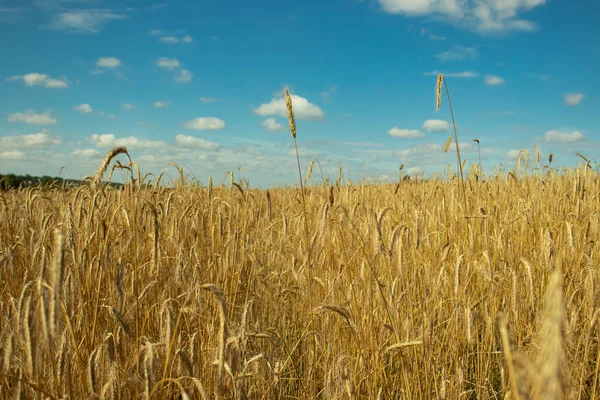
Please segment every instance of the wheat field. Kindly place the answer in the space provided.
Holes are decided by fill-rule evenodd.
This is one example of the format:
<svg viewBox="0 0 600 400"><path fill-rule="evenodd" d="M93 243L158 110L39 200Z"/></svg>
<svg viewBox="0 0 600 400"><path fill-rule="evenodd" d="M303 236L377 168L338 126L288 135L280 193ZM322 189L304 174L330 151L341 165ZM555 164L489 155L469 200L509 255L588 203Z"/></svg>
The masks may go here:
<svg viewBox="0 0 600 400"><path fill-rule="evenodd" d="M0 192L0 356L0 393L3 398L76 399L211 399L526 399L599 398L600 282L598 239L600 235L600 178L587 159L575 169L554 169L541 165L538 147L530 164L528 151L520 151L515 169L483 178L480 164L472 164L465 178L456 129L444 148L455 142L458 174L412 180L401 175L395 184L344 183L342 168L334 185L324 178L310 184L313 159L303 180L291 96L285 87L286 105L298 163L299 188L252 189L241 181L215 187L211 177L205 187L187 177L178 165L179 179L168 186L160 185L161 178L143 174L124 146L112 149L93 176L79 187L32 187ZM122 170L126 183L118 189L102 181L114 160L113 169ZM437 78L437 108L444 86L455 125L444 76ZM117 160L127 155L128 165Z"/></svg>
<svg viewBox="0 0 600 400"><path fill-rule="evenodd" d="M295 188L252 189L239 184L201 186L182 177L170 188L150 185L134 173L122 190L95 183L74 188L27 188L0 193L0 335L1 345L0 392L2 398L77 399L93 398L350 399L455 399L598 398L598 386L599 249L600 179L588 162L573 170L555 170L522 164L509 172L481 179L473 168L464 180L464 200L458 179L402 180L395 184L310 184L302 190Z"/></svg>

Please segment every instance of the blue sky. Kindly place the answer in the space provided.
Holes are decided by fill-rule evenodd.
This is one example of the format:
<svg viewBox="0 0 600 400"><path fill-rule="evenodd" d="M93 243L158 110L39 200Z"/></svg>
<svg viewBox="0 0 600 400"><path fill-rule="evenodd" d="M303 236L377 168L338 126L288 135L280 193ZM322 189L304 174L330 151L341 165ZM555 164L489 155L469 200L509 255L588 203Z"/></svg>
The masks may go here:
<svg viewBox="0 0 600 400"><path fill-rule="evenodd" d="M335 181L340 165L348 179L397 179L400 164L408 174L443 172L448 164L455 166L454 153L441 150L450 132L450 116L445 96L440 111L435 109L436 73L444 73L450 89L463 156L477 164L479 155L472 139L479 139L484 172L514 167L520 148L534 154L534 145L538 145L545 164L550 153L554 154L553 167L577 165L577 151L594 159L600 152L599 84L600 47L595 41L599 34L600 4L595 1L523 0L316 0L290 2L270 0L242 1L173 1L162 3L138 0L3 0L0 6L0 79L0 173L59 175L77 179L93 173L108 149L124 144L143 172L178 176L168 161L188 167L203 184L212 175L215 182L228 182L227 170L249 181L251 186L294 185L297 181L294 152L280 91L285 84L293 89L303 172L312 158L318 158L325 174Z"/></svg>

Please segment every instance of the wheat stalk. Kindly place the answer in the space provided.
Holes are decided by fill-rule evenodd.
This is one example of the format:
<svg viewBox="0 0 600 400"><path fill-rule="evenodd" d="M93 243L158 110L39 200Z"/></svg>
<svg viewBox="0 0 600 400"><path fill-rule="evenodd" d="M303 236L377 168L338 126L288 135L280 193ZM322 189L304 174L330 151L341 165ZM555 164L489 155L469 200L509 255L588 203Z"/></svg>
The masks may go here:
<svg viewBox="0 0 600 400"><path fill-rule="evenodd" d="M546 400L562 399L564 395L564 374L563 369L565 360L564 343L564 333L566 317L563 295L563 277L562 268L558 267L551 274L546 293L542 324L540 332L540 350L538 358L538 362L539 372L535 389L538 398Z"/></svg>
<svg viewBox="0 0 600 400"><path fill-rule="evenodd" d="M468 213L467 205L466 192L464 182L463 169L463 165L461 159L458 138L454 116L448 87L445 79L443 74L439 74L437 79L436 94L436 109L440 109L439 108L441 104L442 88L442 83L444 87L448 101L451 116L453 128L453 136L456 148L457 158L457 166L460 176L460 180L463 197L464 209L464 213ZM445 153L450 143L450 138L446 143L444 149Z"/></svg>
<svg viewBox="0 0 600 400"><path fill-rule="evenodd" d="M104 174L113 158L120 154L127 154L131 163L131 160L128 152L125 146L118 146L109 151L106 155L96 172L94 176L93 181L94 186L100 183Z"/></svg>

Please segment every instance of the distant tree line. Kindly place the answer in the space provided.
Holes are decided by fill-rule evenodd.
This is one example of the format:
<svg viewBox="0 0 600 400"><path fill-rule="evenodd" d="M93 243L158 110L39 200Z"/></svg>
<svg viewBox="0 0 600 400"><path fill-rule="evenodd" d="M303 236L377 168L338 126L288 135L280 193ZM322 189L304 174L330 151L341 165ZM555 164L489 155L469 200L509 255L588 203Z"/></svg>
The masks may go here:
<svg viewBox="0 0 600 400"><path fill-rule="evenodd" d="M28 175L0 174L0 190L5 191L14 188L22 188L40 186L43 188L49 188L54 182L54 185L61 188L66 187L75 187L85 183L87 181L71 179L65 179L60 177L42 176L43 177ZM122 187L121 183L110 182L109 185L115 187Z"/></svg>

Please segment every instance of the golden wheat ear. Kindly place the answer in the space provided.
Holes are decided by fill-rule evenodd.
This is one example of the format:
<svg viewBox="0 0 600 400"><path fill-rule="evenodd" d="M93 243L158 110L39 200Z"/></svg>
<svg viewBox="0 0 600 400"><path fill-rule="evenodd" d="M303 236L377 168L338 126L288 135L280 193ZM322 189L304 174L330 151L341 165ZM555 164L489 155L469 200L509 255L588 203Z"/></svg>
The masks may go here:
<svg viewBox="0 0 600 400"><path fill-rule="evenodd" d="M294 139L296 138L296 126L295 121L292 104L292 100L291 96L287 87L285 87L284 90L285 96L285 100L290 128L291 134Z"/></svg>
<svg viewBox="0 0 600 400"><path fill-rule="evenodd" d="M547 400L558 400L563 398L565 393L564 388L565 377L564 372L565 355L564 346L565 342L564 336L566 317L563 293L563 277L562 268L556 267L552 273L546 291L542 325L540 331L540 348L538 356L538 374L535 387L536 398Z"/></svg>
<svg viewBox="0 0 600 400"><path fill-rule="evenodd" d="M442 89L443 80L444 80L443 74L439 74L437 79L436 94L436 110L439 109L441 105Z"/></svg>
<svg viewBox="0 0 600 400"><path fill-rule="evenodd" d="M100 183L104 174L113 158L120 154L126 154L131 162L131 159L125 146L119 146L114 148L107 153L100 166L97 170L93 178L93 183L96 184Z"/></svg>

